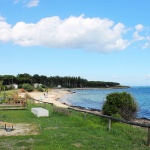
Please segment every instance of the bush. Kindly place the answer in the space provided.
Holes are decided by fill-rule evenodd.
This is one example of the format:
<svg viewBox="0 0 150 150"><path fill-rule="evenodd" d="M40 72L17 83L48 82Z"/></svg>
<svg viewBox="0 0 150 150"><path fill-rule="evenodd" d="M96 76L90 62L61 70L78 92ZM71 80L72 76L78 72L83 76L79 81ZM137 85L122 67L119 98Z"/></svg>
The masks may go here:
<svg viewBox="0 0 150 150"><path fill-rule="evenodd" d="M134 99L131 95L131 94L124 92L120 93L116 92L114 93L108 94L106 98L106 100L103 106L102 111L103 109L103 113L104 115L115 116L119 116L123 119L128 120L130 120L134 118L137 112L137 105Z"/></svg>
<svg viewBox="0 0 150 150"><path fill-rule="evenodd" d="M18 87L20 90L22 88L22 84L19 84Z"/></svg>
<svg viewBox="0 0 150 150"><path fill-rule="evenodd" d="M9 85L7 88L7 90L11 90L16 88L12 85Z"/></svg>
<svg viewBox="0 0 150 150"><path fill-rule="evenodd" d="M34 90L33 86L32 86L29 84L23 84L22 87L23 89L29 92L33 91Z"/></svg>
<svg viewBox="0 0 150 150"><path fill-rule="evenodd" d="M42 84L41 86L42 88L46 88L46 86Z"/></svg>
<svg viewBox="0 0 150 150"><path fill-rule="evenodd" d="M40 86L38 86L37 89L38 91L43 92L44 92L44 89Z"/></svg>

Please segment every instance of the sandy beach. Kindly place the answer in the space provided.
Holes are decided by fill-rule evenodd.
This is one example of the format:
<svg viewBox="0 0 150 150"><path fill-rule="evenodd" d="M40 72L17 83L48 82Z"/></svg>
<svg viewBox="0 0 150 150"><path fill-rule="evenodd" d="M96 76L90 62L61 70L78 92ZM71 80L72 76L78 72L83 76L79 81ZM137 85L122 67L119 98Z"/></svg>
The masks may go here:
<svg viewBox="0 0 150 150"><path fill-rule="evenodd" d="M47 92L34 92L28 93L29 96L34 99L39 100L42 102L47 102L54 103L52 104L58 107L68 108L69 107L65 104L59 101L59 99L68 94L72 94L71 93L69 90L61 89L49 89L49 91Z"/></svg>

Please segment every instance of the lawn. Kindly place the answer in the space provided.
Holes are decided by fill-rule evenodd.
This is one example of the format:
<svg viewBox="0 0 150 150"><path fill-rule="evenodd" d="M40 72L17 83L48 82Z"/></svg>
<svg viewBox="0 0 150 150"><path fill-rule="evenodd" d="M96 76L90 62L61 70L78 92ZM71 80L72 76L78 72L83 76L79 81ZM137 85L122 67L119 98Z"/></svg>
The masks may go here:
<svg viewBox="0 0 150 150"><path fill-rule="evenodd" d="M45 109L48 109L50 113L50 117L42 117L38 118L33 114L31 112L31 108L36 107L43 107L43 104L36 104L28 102L27 109L25 110L10 110L0 111L0 116L5 115L5 118L0 118L2 120L13 123L28 123L37 125L39 133L38 135L33 135L11 136L0 136L0 149L3 150L111 150L115 149L120 150L126 149L124 150L146 150L150 149L147 145L147 129L142 128L128 125L121 123L116 122L112 123L111 129L112 130L108 131L108 121L103 118L89 114L88 113L85 120L84 115L82 112L72 111L70 115L60 114L62 113L53 112L53 109L51 105L47 105Z"/></svg>

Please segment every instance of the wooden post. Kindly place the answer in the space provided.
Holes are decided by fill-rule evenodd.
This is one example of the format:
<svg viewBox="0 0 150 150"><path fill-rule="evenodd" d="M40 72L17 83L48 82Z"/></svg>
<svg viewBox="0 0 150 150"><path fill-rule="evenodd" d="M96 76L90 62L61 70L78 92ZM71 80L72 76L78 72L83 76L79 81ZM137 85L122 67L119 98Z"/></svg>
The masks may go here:
<svg viewBox="0 0 150 150"><path fill-rule="evenodd" d="M148 127L148 146L150 146L150 127Z"/></svg>
<svg viewBox="0 0 150 150"><path fill-rule="evenodd" d="M44 103L44 108L46 108L46 103Z"/></svg>
<svg viewBox="0 0 150 150"><path fill-rule="evenodd" d="M84 112L84 120L86 120L86 114L88 114Z"/></svg>
<svg viewBox="0 0 150 150"><path fill-rule="evenodd" d="M111 119L108 119L108 129L110 132L111 126Z"/></svg>
<svg viewBox="0 0 150 150"><path fill-rule="evenodd" d="M71 114L71 109L67 108L69 109L70 116Z"/></svg>

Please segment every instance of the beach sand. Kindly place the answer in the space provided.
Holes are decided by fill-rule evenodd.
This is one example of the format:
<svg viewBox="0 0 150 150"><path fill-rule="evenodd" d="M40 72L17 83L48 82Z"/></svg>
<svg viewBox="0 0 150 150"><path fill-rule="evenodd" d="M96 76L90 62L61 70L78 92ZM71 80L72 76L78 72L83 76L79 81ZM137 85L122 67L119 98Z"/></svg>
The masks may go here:
<svg viewBox="0 0 150 150"><path fill-rule="evenodd" d="M40 100L41 102L45 102L54 103L52 104L58 107L68 108L69 107L65 104L59 101L59 99L68 94L72 94L71 93L69 90L61 89L49 89L49 91L47 92L29 92L28 95L32 98L38 100Z"/></svg>

